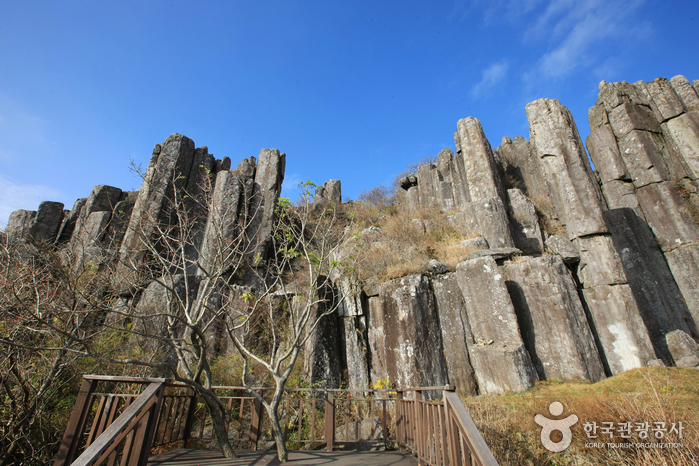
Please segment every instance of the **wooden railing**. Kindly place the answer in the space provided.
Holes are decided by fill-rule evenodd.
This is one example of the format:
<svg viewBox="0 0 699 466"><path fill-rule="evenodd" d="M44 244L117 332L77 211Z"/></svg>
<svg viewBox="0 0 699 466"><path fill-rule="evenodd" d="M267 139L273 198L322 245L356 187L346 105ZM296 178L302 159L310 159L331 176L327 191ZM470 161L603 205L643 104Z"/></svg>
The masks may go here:
<svg viewBox="0 0 699 466"><path fill-rule="evenodd" d="M398 445L408 449L416 455L420 465L441 466L459 466L464 465L497 466L498 464L459 398L454 392L454 387L423 387L411 389L398 390L396 405L396 428ZM435 397L439 397L438 391L442 391L442 402L424 400L424 392L428 392Z"/></svg>
<svg viewBox="0 0 699 466"><path fill-rule="evenodd" d="M163 398L165 379L150 379L123 377L97 376L85 376L55 461L53 466L91 466L105 463L110 466L144 466L150 454ZM99 381L105 381L113 383L148 384L139 395L109 394L94 393ZM97 410L93 413L94 404L97 403Z"/></svg>
<svg viewBox="0 0 699 466"><path fill-rule="evenodd" d="M324 446L330 452L337 445L350 448L359 447L406 448L416 455L420 464L435 466L479 465L496 466L496 462L452 386L386 390L286 389L279 413L287 444L291 449L310 444L315 448ZM215 441L208 411L192 389L183 384L169 383L164 379L99 376L86 375L79 393L54 466L96 465L145 466L150 453L180 447L212 447ZM264 432L270 432L269 420L264 416L262 403L242 387L213 387L226 407L226 428L233 448L256 450ZM107 391L120 391L128 393L97 393L98 384L105 384ZM271 388L258 388L256 392L266 398ZM427 399L443 399L438 403Z"/></svg>

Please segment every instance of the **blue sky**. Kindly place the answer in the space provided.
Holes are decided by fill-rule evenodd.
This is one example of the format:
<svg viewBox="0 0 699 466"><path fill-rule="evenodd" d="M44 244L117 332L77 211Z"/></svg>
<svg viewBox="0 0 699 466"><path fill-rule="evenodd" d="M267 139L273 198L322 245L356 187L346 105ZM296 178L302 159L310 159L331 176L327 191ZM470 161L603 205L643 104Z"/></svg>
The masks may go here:
<svg viewBox="0 0 699 466"><path fill-rule="evenodd" d="M343 195L354 199L363 190L389 182L408 165L450 146L458 118L478 117L494 149L504 136L528 135L524 105L540 97L556 98L572 110L583 139L589 132L586 110L596 102L598 81L646 80L683 74L690 80L699 79L696 43L699 35L699 1L559 0L484 0L431 2L199 1L0 1L0 227L13 209L35 209L42 200L58 200L70 208L77 197L86 197L98 183L136 190L141 183L128 170L129 157L145 165L154 145L176 132L186 135L218 157L229 156L235 164L269 146L287 153L287 168L283 194L295 199L299 180L342 179Z"/></svg>

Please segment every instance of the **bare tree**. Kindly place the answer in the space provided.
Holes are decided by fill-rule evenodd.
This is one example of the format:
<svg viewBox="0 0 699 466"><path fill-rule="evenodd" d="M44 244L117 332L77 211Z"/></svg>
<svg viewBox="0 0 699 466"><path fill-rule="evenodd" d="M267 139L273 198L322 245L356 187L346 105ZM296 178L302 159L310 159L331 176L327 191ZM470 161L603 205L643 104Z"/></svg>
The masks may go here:
<svg viewBox="0 0 699 466"><path fill-rule="evenodd" d="M135 322L127 330L132 336L155 343L162 351L160 361L136 361L131 357L123 362L142 364L169 372L175 380L186 383L195 388L206 404L220 448L226 457L235 457L226 432L225 407L212 388L214 384L210 361L217 355L210 340L217 332L222 333L244 359L242 384L265 406L272 425L280 461L286 461L287 453L278 412L285 385L306 342L324 318L338 308L329 276L339 270L338 248L350 229L351 216L342 214L335 205L314 206L310 201L295 207L286 199L279 199L274 208L271 227L266 248L260 248L259 217L263 208L231 172L225 172L216 182L216 189L229 180L242 205L222 199L210 185L203 187L197 196L175 190L169 203L169 211L160 222L144 222L155 227L153 231L141 231L141 245L148 251L141 263L125 263L131 272L128 285L134 294L143 294L136 307L128 302L112 311ZM275 388L270 401L254 391L247 372L253 364L263 367L274 381ZM263 355L251 347L252 334L261 328L271 335L271 342ZM313 182L301 183L304 195L312 199ZM156 303L148 308L148 294L157 296ZM244 215L249 205L252 211Z"/></svg>

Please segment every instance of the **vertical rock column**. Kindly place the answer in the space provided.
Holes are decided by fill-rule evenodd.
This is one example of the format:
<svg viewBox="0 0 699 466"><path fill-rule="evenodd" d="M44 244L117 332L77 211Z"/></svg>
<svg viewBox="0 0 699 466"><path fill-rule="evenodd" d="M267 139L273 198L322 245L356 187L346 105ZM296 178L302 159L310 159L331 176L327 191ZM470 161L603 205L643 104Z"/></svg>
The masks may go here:
<svg viewBox="0 0 699 466"><path fill-rule="evenodd" d="M433 294L427 277L420 275L413 275L383 283L380 288L379 306L370 306L370 324L382 329L383 340L375 340L376 335L370 335L375 344L371 347L372 357L376 354L383 364L384 374L372 374L372 379L388 377L393 386L403 387L432 386L444 385L448 383L447 368L444 357L440 327ZM372 370L380 369L378 365L372 365ZM383 345L383 350L376 348Z"/></svg>
<svg viewBox="0 0 699 466"><path fill-rule="evenodd" d="M505 280L491 256L466 261L459 264L455 273L456 279L461 290L464 304L474 343L468 348L471 364L475 372L480 394L502 393L508 391L522 391L531 388L537 380L537 375L529 354L525 348L521 336L516 314L505 284Z"/></svg>
<svg viewBox="0 0 699 466"><path fill-rule="evenodd" d="M162 145L156 144L146 172L143 183L133 209L129 225L123 239L119 254L118 272L127 273L134 268L139 266L146 254L146 249L143 242L150 240L157 222L169 219L171 213L167 207L171 201L175 189L180 189L186 185L187 177L190 172L195 148L192 140L180 134L172 134Z"/></svg>
<svg viewBox="0 0 699 466"><path fill-rule="evenodd" d="M247 236L249 242L248 253L254 263L262 263L266 260L273 224L275 207L280 194L284 176L286 154L280 152L276 149L262 149L259 154L255 172L254 185L248 213Z"/></svg>
<svg viewBox="0 0 699 466"><path fill-rule="evenodd" d="M589 314L589 324L612 374L644 365L656 357L633 295L627 282L621 262L610 237L603 214L605 206L574 122L569 111L556 100L540 99L527 105L526 111L530 126L530 140L537 157L554 208L567 236L576 246L580 252L580 263L578 267L578 278L582 288L582 295Z"/></svg>
<svg viewBox="0 0 699 466"><path fill-rule="evenodd" d="M507 280L506 284L516 310L523 339L539 375L542 380L549 379L568 380L585 379L596 382L605 377L604 368L579 298L574 280L560 257L556 255L546 255L523 262L512 262L505 265L503 269Z"/></svg>
<svg viewBox="0 0 699 466"><path fill-rule="evenodd" d="M675 76L670 82L662 77L648 83L601 83L598 104L589 111L592 132L587 141L591 156L600 175L606 200L610 208L630 207L650 226L674 276L695 323L699 322L699 217L699 198L697 194L697 175L699 167L699 98L693 86L683 76Z"/></svg>
<svg viewBox="0 0 699 466"><path fill-rule="evenodd" d="M511 237L505 202L507 198L499 177L498 166L495 160L490 144L486 138L479 120L469 117L458 121L455 136L456 147L461 150L456 158L462 160L469 193L469 202L461 207L463 211L454 215L451 219L468 237L484 236L491 248L508 247L514 247L514 243Z"/></svg>

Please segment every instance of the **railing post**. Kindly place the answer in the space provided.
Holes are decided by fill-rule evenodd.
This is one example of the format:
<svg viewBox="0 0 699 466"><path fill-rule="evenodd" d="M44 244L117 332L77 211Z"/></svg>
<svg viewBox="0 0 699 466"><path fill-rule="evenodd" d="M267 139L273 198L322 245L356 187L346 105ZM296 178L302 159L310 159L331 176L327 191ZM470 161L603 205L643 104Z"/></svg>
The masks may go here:
<svg viewBox="0 0 699 466"><path fill-rule="evenodd" d="M424 431L421 402L423 399L422 390L415 390L415 410L416 432L416 438L418 458L418 464L420 465L424 464L422 460L424 456L425 451L424 438L423 439Z"/></svg>
<svg viewBox="0 0 699 466"><path fill-rule="evenodd" d="M151 408L151 412L144 419L148 418L148 420L143 433L144 441L139 458L139 466L145 466L149 458L152 446L159 422L160 413L163 402L164 392L165 387L162 383L156 394L157 400L155 404Z"/></svg>
<svg viewBox="0 0 699 466"><path fill-rule="evenodd" d="M249 440L251 444L252 450L257 450L257 446L259 439L262 425L263 415L263 405L261 401L256 397L253 404L253 408L251 416L251 427L249 435ZM263 391L258 389L257 393L261 396L263 396Z"/></svg>
<svg viewBox="0 0 699 466"><path fill-rule="evenodd" d="M445 422L447 429L447 446L449 462L450 466L456 466L460 464L460 448L458 442L458 435L455 424L452 418L453 414L447 396L445 395L443 400L445 412Z"/></svg>
<svg viewBox="0 0 699 466"><path fill-rule="evenodd" d="M400 451L404 451L406 442L405 433L405 420L403 398L404 400L404 394L402 390L398 390L396 397L396 429L397 443Z"/></svg>
<svg viewBox="0 0 699 466"><path fill-rule="evenodd" d="M196 402L197 398L197 394L196 390L192 390L192 394L190 398L190 402L187 411L185 423L183 431L183 448L187 448L187 443L190 439L194 421L194 416L196 409L197 404Z"/></svg>
<svg viewBox="0 0 699 466"><path fill-rule="evenodd" d="M94 392L98 382L97 380L84 378L74 406L56 458L54 462L54 466L60 466L69 465L74 460L84 429L86 420L90 410L90 405L91 397Z"/></svg>
<svg viewBox="0 0 699 466"><path fill-rule="evenodd" d="M335 407L334 398L332 392L327 392L326 406L325 413L325 427L326 451L332 451L333 449L335 438Z"/></svg>

